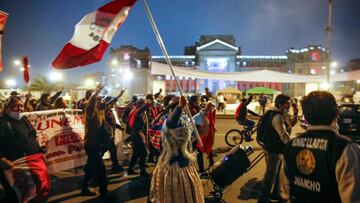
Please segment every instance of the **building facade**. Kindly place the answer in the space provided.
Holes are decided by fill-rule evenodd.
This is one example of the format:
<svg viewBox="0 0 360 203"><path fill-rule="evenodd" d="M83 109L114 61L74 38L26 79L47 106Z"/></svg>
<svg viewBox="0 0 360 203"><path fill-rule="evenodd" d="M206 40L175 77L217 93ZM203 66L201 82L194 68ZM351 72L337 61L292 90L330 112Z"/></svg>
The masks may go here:
<svg viewBox="0 0 360 203"><path fill-rule="evenodd" d="M297 50L293 48L286 50L284 55L243 55L241 49L236 43L236 39L231 35L203 35L195 44L184 48L184 55L170 56L173 65L206 72L236 72L265 69L289 73L314 74L326 74L329 65L328 60L328 51L324 48L318 45L313 45ZM111 58L108 65L108 76L109 84L115 88L125 86L117 83L119 83L122 77L129 79L126 72L129 71L134 74L132 78L139 77L137 81L132 80L129 94L142 94L157 91L158 87L164 87L166 93L178 92L174 78L169 75L156 75L151 76L149 67L151 62L166 63L164 56L151 56L149 49L141 50L131 46L120 46L119 48L110 50ZM178 77L179 83L185 93L203 93L206 86L214 93L227 87L232 86L242 91L256 87L266 87L274 89L293 96L303 95L305 92L306 85L302 84L259 82L214 80L184 77ZM135 73L139 70L139 74Z"/></svg>

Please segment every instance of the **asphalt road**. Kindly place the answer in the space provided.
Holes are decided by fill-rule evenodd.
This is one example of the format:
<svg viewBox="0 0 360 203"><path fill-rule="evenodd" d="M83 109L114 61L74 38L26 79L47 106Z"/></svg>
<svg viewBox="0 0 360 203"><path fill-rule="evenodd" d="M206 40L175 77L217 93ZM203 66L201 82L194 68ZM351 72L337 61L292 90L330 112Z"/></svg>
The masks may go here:
<svg viewBox="0 0 360 203"><path fill-rule="evenodd" d="M136 176L127 176L123 174L112 173L109 166L111 161L107 160L106 162L109 182L109 189L116 197L116 202L146 202L148 193L150 186L150 179L139 178ZM86 197L80 196L80 187L83 174L83 170L81 169L64 171L59 173L53 174L51 178L52 184L52 190L50 196L49 202L63 202L67 203L84 202L102 202L96 197ZM230 203L235 202L256 202L258 194L259 185L264 173L265 164L263 159L257 165L240 177L228 187L224 191L223 200ZM231 148L227 146L224 141L225 133L230 129L240 127L233 119L217 119L216 124L217 129L214 147L215 161L220 161ZM210 180L205 179L203 182L206 202L216 202L210 192L213 191L213 185ZM256 149L254 153L249 156L250 160L254 159L261 151L256 142L252 141L243 143L244 146L251 144ZM293 131L294 134L303 130L297 125ZM126 155L123 161L124 167L127 168L127 163L128 155ZM154 167L154 164L148 164L148 172L152 171ZM94 186L94 190L98 192L97 188ZM125 150L126 154L129 150ZM207 168L207 161L205 166Z"/></svg>

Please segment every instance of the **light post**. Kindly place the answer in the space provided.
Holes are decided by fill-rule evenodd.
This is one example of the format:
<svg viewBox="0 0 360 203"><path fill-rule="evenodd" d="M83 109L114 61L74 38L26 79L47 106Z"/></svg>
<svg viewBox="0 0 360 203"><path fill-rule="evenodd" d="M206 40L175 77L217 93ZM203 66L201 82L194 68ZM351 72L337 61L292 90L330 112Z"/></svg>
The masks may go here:
<svg viewBox="0 0 360 203"><path fill-rule="evenodd" d="M52 72L49 74L49 77L50 81L57 82L59 82L63 80L63 75L59 72L54 72L56 71Z"/></svg>
<svg viewBox="0 0 360 203"><path fill-rule="evenodd" d="M5 85L10 88L14 88L17 84L16 80L12 79L8 79L5 81Z"/></svg>
<svg viewBox="0 0 360 203"><path fill-rule="evenodd" d="M328 50L329 54L328 55L329 67L327 71L327 76L326 81L329 85L330 88L330 71L332 50L332 16L333 0L328 0L328 24L326 30L328 34Z"/></svg>

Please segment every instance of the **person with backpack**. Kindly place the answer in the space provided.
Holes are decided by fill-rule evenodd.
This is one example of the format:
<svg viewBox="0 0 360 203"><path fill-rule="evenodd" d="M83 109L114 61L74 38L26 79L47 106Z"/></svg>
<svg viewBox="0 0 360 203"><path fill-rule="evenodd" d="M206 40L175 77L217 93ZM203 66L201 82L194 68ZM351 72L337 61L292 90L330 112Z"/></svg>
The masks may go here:
<svg viewBox="0 0 360 203"><path fill-rule="evenodd" d="M249 99L243 98L241 101L241 102L237 108L235 114L235 118L238 123L245 126L245 130L250 133L245 135L245 140L247 141L251 141L251 132L255 124L255 122L251 120L247 119L247 113L254 114L256 114L255 113L247 109L248 104L252 101L253 95L251 95L247 98Z"/></svg>
<svg viewBox="0 0 360 203"><path fill-rule="evenodd" d="M266 168L261 189L261 194L258 200L258 203L271 202L271 197L273 192L273 199L278 199L279 197L278 183L277 180L279 168L283 155L285 144L290 141L290 131L291 127L297 123L297 118L298 110L296 105L292 105L294 115L286 121L286 117L288 114L291 105L289 96L284 94L279 94L275 99L275 107L274 107L267 111L259 121L257 139L259 143L263 148L264 154L265 156Z"/></svg>
<svg viewBox="0 0 360 203"><path fill-rule="evenodd" d="M280 183L284 192L282 196L285 200L295 203L306 202L342 202L346 203L355 202L360 202L360 149L358 145L346 137L339 134L336 121L338 113L337 103L334 97L331 93L324 91L315 91L304 97L301 103L304 116L309 125L306 131L285 145L284 161L282 166Z"/></svg>

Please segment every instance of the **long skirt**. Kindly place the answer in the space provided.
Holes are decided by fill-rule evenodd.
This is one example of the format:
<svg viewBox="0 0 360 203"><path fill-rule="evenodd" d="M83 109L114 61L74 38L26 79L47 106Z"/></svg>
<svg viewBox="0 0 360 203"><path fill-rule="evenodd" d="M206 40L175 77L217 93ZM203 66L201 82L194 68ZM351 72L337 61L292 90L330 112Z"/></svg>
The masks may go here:
<svg viewBox="0 0 360 203"><path fill-rule="evenodd" d="M200 178L194 165L191 164L185 167L180 167L176 162L172 165L168 165L162 166L158 164L153 172L153 175L151 183L150 196L150 202L159 203L204 203L204 198L203 187Z"/></svg>

